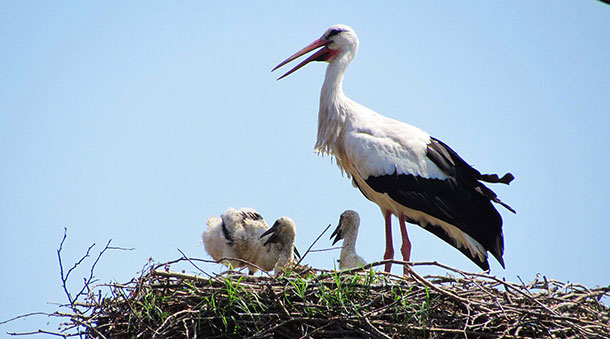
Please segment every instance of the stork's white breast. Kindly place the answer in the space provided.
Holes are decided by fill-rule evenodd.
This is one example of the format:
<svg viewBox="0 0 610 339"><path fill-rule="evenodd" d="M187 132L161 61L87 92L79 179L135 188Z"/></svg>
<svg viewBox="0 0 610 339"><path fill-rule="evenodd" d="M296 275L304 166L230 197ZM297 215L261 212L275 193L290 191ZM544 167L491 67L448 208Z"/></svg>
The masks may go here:
<svg viewBox="0 0 610 339"><path fill-rule="evenodd" d="M346 157L341 162L350 162L351 167L357 171L362 178L366 180L370 176L378 176L394 174L408 174L433 179L446 179L448 176L426 156L427 146L430 142L429 134L418 128L408 124L382 116L364 106L358 105L358 114L354 115L347 119L341 134L343 145L342 154L338 157Z"/></svg>

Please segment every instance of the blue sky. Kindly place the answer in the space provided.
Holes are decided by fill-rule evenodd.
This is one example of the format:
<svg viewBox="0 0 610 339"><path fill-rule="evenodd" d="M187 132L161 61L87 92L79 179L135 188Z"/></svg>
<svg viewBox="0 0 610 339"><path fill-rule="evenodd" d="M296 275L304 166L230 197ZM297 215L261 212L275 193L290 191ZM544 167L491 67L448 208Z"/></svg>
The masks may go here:
<svg viewBox="0 0 610 339"><path fill-rule="evenodd" d="M297 245L303 252L329 223L335 226L343 209L357 209L362 219L357 249L368 262L381 260L384 248L383 219L378 207L364 198L329 158L314 155L318 100L326 64L315 63L278 82L271 68L318 37L333 23L352 25L360 37L359 53L347 72L343 88L349 97L385 115L418 126L451 146L481 172L512 173L517 177L511 185L494 187L499 196L518 211L515 216L503 210L506 270L491 261L492 273L510 280L531 280L539 273L552 278L593 286L610 284L608 149L610 122L610 6L594 0L517 2L459 1L393 2L382 8L373 2L245 2L102 2L68 3L2 1L0 7L0 257L0 301L0 321L27 312L56 310L51 303L64 302L55 252L66 227L65 262L74 263L93 242L98 250L111 238L115 246L134 247L134 251L106 253L96 270L100 281L129 281L150 257L162 262L180 257L179 249L193 257L208 258L199 242L207 217L220 214L228 207L254 207L270 222L285 214L297 223ZM453 248L414 225L409 227L415 261L437 261L476 272L477 267ZM0 333L45 327L48 319L41 317L0 326ZM330 269L339 252L310 253L306 264ZM75 275L74 289L88 273L86 269ZM330 247L327 233L315 248ZM220 272L220 265L204 265L209 272ZM398 227L394 227L395 248L400 245Z"/></svg>

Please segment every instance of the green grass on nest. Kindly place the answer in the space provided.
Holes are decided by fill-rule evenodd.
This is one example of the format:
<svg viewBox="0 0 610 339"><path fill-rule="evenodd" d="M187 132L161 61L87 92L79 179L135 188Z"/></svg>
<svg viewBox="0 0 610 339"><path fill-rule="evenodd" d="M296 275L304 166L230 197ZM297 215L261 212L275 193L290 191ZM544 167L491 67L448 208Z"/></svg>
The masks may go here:
<svg viewBox="0 0 610 339"><path fill-rule="evenodd" d="M591 289L575 284L568 284L540 277L528 284L507 282L490 275L465 272L436 263L414 263L407 278L375 271L375 267L383 265L383 261L348 271L320 271L305 267L298 267L278 277L266 276L254 277L231 271L213 276L202 271L197 275L169 271L170 264L152 265L139 277L126 284L112 284L106 297L91 294L87 302L81 305L86 318L75 318L84 333L94 338L355 338L610 338L610 308L600 300L610 295L610 287ZM417 266L433 265L446 269L447 275L422 277L417 273Z"/></svg>

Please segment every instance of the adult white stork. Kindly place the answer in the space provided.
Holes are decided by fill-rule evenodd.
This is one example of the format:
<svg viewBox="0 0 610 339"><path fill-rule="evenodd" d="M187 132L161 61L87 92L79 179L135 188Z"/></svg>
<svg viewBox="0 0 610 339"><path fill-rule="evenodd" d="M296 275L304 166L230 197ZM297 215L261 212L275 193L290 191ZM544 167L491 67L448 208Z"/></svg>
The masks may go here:
<svg viewBox="0 0 610 339"><path fill-rule="evenodd" d="M274 70L315 49L320 49L278 79L285 77L312 61L324 61L329 63L321 91L316 152L335 156L337 164L368 199L380 206L385 219L386 248L384 259L393 258L394 252L392 243L391 222L392 213L399 218L402 240L401 252L404 260L409 262L411 246L408 236L405 221L419 225L458 249L484 270L488 270L487 250L504 266L503 256L504 246L502 227L502 218L491 202L500 204L514 213L512 208L500 201L494 192L481 182L509 184L514 178L509 172L500 178L497 174L482 174L467 163L447 145L420 129L405 123L381 115L345 96L342 89L343 78L347 67L356 54L359 43L358 37L351 27L344 25L333 25L321 37L276 66ZM385 270L389 272L392 264L385 264Z"/></svg>

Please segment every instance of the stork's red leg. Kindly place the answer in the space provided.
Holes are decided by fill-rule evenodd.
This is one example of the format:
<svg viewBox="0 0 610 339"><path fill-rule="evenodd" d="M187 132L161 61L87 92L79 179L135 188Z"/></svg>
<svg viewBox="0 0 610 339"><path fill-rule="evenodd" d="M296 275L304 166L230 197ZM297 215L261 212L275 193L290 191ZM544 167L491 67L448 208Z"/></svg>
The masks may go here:
<svg viewBox="0 0 610 339"><path fill-rule="evenodd" d="M399 219L400 226L403 244L402 242L401 251L403 257L403 261L410 261L411 244L408 235L404 216L401 212ZM408 275L408 270L406 266L404 266L404 275Z"/></svg>
<svg viewBox="0 0 610 339"><path fill-rule="evenodd" d="M392 212L388 210L383 210L385 221L386 248L384 255L384 260L389 259L393 259L394 254L392 237L391 222ZM391 263L385 263L385 272L390 272L391 268Z"/></svg>

